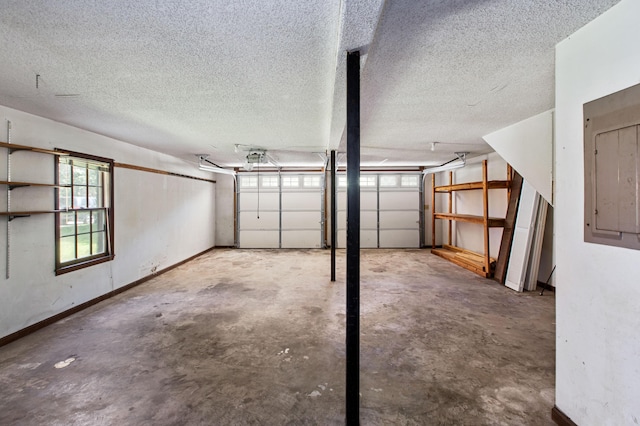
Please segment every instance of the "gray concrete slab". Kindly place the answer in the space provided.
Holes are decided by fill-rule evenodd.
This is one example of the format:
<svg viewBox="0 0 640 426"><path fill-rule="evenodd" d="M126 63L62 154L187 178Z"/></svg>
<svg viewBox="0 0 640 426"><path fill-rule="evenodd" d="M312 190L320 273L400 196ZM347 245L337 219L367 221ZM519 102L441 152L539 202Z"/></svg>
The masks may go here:
<svg viewBox="0 0 640 426"><path fill-rule="evenodd" d="M317 250L242 250L222 249L213 251L144 284L0 348L0 425L137 425L344 424L344 324L345 320L344 251L339 251L338 283L329 282L330 252ZM361 273L361 417L363 425L415 425L446 424L537 425L552 424L549 413L554 403L555 294L518 294L422 250L364 250Z"/></svg>

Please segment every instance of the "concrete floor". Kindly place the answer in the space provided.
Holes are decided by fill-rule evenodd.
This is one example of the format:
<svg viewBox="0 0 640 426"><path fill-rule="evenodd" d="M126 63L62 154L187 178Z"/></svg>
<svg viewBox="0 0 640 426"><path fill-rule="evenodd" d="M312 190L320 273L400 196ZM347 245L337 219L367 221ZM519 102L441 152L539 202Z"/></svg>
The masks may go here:
<svg viewBox="0 0 640 426"><path fill-rule="evenodd" d="M338 251L338 283L329 283L330 252L317 250L214 250L181 267L0 349L0 425L229 425L344 424L344 324L345 320L344 251ZM363 425L551 425L550 410L554 404L555 330L554 294L518 294L460 268L424 250L363 250L361 273L361 421ZM71 363L54 365L74 357Z"/></svg>

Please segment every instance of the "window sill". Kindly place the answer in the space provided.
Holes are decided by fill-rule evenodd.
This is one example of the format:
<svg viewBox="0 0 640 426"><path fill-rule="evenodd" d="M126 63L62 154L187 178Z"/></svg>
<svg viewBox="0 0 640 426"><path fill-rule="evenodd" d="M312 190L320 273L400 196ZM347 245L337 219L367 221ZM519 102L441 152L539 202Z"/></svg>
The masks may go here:
<svg viewBox="0 0 640 426"><path fill-rule="evenodd" d="M108 255L94 258L79 262L68 265L57 267L55 273L56 276L86 268L92 266L110 261L114 259L114 255Z"/></svg>

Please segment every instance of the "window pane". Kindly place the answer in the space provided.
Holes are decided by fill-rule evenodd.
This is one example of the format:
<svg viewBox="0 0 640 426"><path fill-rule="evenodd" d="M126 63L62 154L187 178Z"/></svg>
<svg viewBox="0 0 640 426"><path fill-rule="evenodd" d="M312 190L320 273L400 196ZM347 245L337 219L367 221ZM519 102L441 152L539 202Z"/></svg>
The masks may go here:
<svg viewBox="0 0 640 426"><path fill-rule="evenodd" d="M92 212L92 222L91 227L92 231L103 231L105 228L105 211L103 210L96 210Z"/></svg>
<svg viewBox="0 0 640 426"><path fill-rule="evenodd" d="M305 176L304 179L304 183L303 183L305 187L320 187L320 176Z"/></svg>
<svg viewBox="0 0 640 426"><path fill-rule="evenodd" d="M89 198L88 203L88 207L91 208L101 207L102 196L101 195L101 189L97 187L90 187L88 188Z"/></svg>
<svg viewBox="0 0 640 426"><path fill-rule="evenodd" d="M90 234L82 234L77 236L77 248L78 258L90 256Z"/></svg>
<svg viewBox="0 0 640 426"><path fill-rule="evenodd" d="M64 237L65 236L74 235L75 231L75 212L69 213L60 213L60 236Z"/></svg>
<svg viewBox="0 0 640 426"><path fill-rule="evenodd" d="M85 186L73 186L73 208L87 208L87 195Z"/></svg>
<svg viewBox="0 0 640 426"><path fill-rule="evenodd" d="M89 211L80 211L78 212L77 213L77 227L78 233L86 233L90 232L90 220L91 216Z"/></svg>
<svg viewBox="0 0 640 426"><path fill-rule="evenodd" d="M92 253L90 253L94 255L96 254L100 254L105 252L105 233L103 232L96 232L92 233Z"/></svg>
<svg viewBox="0 0 640 426"><path fill-rule="evenodd" d="M418 181L418 176L402 176L401 181L401 186L406 187L417 187L418 185L419 179Z"/></svg>
<svg viewBox="0 0 640 426"><path fill-rule="evenodd" d="M347 177L345 176L339 176L338 179L338 187L346 187L347 185Z"/></svg>
<svg viewBox="0 0 640 426"><path fill-rule="evenodd" d="M299 177L297 176L283 176L282 179L282 186L285 187L298 187L299 185Z"/></svg>
<svg viewBox="0 0 640 426"><path fill-rule="evenodd" d="M86 173L87 169L84 167L74 166L73 169L73 184L76 185L85 185L87 184Z"/></svg>
<svg viewBox="0 0 640 426"><path fill-rule="evenodd" d="M383 187L393 187L397 186L397 176L393 175L382 175L380 178L380 186Z"/></svg>
<svg viewBox="0 0 640 426"><path fill-rule="evenodd" d="M71 183L71 166L70 164L60 163L59 166L59 178L58 183L61 185L70 185Z"/></svg>
<svg viewBox="0 0 640 426"><path fill-rule="evenodd" d="M60 239L60 262L62 263L70 261L75 259L75 236L67 236L69 237L64 237Z"/></svg>
<svg viewBox="0 0 640 426"><path fill-rule="evenodd" d="M371 175L367 176L360 176L360 186L363 187L375 187L376 185L376 176L372 176Z"/></svg>
<svg viewBox="0 0 640 426"><path fill-rule="evenodd" d="M66 209L71 208L71 188L59 188L58 192L59 202L58 204L60 209Z"/></svg>
<svg viewBox="0 0 640 426"><path fill-rule="evenodd" d="M262 177L262 186L265 187L278 187L278 177L276 176L264 176L266 177Z"/></svg>
<svg viewBox="0 0 640 426"><path fill-rule="evenodd" d="M241 179L241 187L250 188L258 187L257 186L257 177L253 176L242 176Z"/></svg>
<svg viewBox="0 0 640 426"><path fill-rule="evenodd" d="M88 170L89 180L89 185L95 186L99 185L99 177L100 173L98 170L94 169L90 169Z"/></svg>

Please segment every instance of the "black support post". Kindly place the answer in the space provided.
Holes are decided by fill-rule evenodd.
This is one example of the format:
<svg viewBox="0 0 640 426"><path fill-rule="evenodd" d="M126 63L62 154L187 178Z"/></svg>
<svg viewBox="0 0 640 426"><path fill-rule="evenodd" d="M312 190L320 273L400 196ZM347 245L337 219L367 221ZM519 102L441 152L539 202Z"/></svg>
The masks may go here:
<svg viewBox="0 0 640 426"><path fill-rule="evenodd" d="M347 118L347 237L346 266L347 270L346 283L346 412L346 425L359 425L359 346L360 250L360 190L359 186L360 170L360 51L347 52L347 98L346 102Z"/></svg>
<svg viewBox="0 0 640 426"><path fill-rule="evenodd" d="M330 162L331 166L331 232L331 281L336 282L336 257L337 235L337 217L336 195L337 189L336 166L336 151L332 149Z"/></svg>

